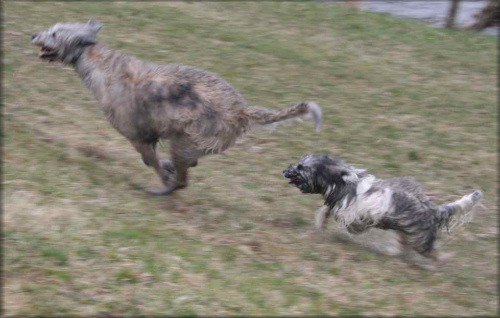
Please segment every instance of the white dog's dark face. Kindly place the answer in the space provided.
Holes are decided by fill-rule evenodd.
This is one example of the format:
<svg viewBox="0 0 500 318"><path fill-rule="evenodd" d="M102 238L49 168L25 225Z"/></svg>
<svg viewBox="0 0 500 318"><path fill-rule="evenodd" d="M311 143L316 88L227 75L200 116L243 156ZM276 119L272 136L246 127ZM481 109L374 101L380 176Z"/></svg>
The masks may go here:
<svg viewBox="0 0 500 318"><path fill-rule="evenodd" d="M295 185L303 193L324 193L329 185L333 184L337 184L341 185L348 181L350 174L354 172L339 159L334 159L324 155L306 155L300 159L297 165L291 165L283 171L284 177L290 179L289 183Z"/></svg>

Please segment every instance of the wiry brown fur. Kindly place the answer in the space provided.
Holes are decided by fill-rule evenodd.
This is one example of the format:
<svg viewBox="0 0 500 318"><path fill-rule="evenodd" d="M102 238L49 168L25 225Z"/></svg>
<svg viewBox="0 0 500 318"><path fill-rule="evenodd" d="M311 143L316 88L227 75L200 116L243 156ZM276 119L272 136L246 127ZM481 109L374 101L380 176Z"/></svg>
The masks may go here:
<svg viewBox="0 0 500 318"><path fill-rule="evenodd" d="M175 64L161 65L146 62L113 50L103 44L95 42L95 35L100 27L92 34L94 41L86 42L83 48L74 39L91 24L95 27L95 21L88 24L57 24L48 30L56 29L69 32L68 39L57 40L47 39L44 33L38 34L33 43L55 49L59 46L65 46L64 53L80 50L80 54L72 54L70 62L63 56L57 56L59 60L74 65L77 72L98 100L107 118L116 130L129 139L135 148L141 155L145 164L154 168L166 187L157 194L165 194L187 185L187 169L196 165L199 157L209 153L219 153L232 146L237 138L246 132L255 124L264 125L309 114L313 115L317 128L321 121L321 110L314 102L302 103L278 112L256 107L247 107L245 100L231 85L214 74L197 68ZM170 140L172 161L159 160L156 153L156 145L161 139ZM171 179L172 175L176 175L175 180Z"/></svg>

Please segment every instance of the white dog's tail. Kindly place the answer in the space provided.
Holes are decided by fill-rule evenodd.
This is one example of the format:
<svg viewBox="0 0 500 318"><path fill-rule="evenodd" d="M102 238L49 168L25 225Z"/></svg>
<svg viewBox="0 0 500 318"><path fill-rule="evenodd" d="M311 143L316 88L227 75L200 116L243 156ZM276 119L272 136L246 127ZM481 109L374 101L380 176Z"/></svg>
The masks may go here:
<svg viewBox="0 0 500 318"><path fill-rule="evenodd" d="M307 116L311 116L313 120L315 125L316 131L320 131L319 130L322 120L322 112L320 107L314 102L303 102L283 110L279 111L275 111L267 109L260 107L249 107L244 110L246 114L254 123L262 125L267 125L288 120Z"/></svg>
<svg viewBox="0 0 500 318"><path fill-rule="evenodd" d="M462 198L451 203L444 204L438 207L438 211L440 222L440 227L445 226L448 230L455 227L465 223L471 220L473 208L478 204L481 199L483 195L481 191L478 190L470 194L463 196ZM453 224L449 223L453 220Z"/></svg>

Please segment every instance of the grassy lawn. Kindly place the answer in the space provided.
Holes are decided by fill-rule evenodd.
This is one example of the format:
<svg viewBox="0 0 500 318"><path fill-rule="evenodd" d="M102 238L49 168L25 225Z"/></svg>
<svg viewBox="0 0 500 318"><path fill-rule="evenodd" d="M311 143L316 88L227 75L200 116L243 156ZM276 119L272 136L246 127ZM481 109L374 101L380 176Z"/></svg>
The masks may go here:
<svg viewBox="0 0 500 318"><path fill-rule="evenodd" d="M4 2L3 170L4 228L4 304L7 315L105 315L317 315L494 315L497 311L497 99L497 42L493 36L433 28L423 23L321 3L132 2ZM318 134L309 121L280 127L273 131L255 131L224 154L203 158L191 174L191 186L169 197L151 197L141 188L158 183L153 171L144 166L132 146L109 125L93 97L70 67L39 62L37 48L30 46L30 35L60 21L85 21L92 16L105 25L98 38L115 48L153 62L186 64L214 71L235 86L251 104L280 109L294 102L315 100L323 107L324 125ZM313 213L322 204L321 197L302 195L283 178L280 171L306 153L325 153L341 157L382 177L414 175L440 203L451 201L479 187L485 194L484 206L471 223L451 236L441 235L442 250L451 255L444 270L433 273L336 238L337 229L332 223L325 237L319 238L313 234Z"/></svg>

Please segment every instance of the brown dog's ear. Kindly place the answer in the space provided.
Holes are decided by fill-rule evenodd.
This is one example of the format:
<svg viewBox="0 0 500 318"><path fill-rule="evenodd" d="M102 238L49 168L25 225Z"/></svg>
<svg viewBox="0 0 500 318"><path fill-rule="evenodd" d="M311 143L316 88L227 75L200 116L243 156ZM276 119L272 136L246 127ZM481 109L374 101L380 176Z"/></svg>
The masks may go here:
<svg viewBox="0 0 500 318"><path fill-rule="evenodd" d="M95 35L89 34L83 34L76 37L75 42L76 44L81 46L92 45L96 44L97 42Z"/></svg>
<svg viewBox="0 0 500 318"><path fill-rule="evenodd" d="M93 30L95 34L101 30L103 26L102 25L102 24L98 22L98 21L94 19L90 19L87 23L87 27L88 26Z"/></svg>
<svg viewBox="0 0 500 318"><path fill-rule="evenodd" d="M75 42L77 40L77 44L83 46L88 45L92 45L97 43L96 36L99 31L102 27L102 25L97 21L93 19L90 19L87 23L85 28L82 29L76 36Z"/></svg>

